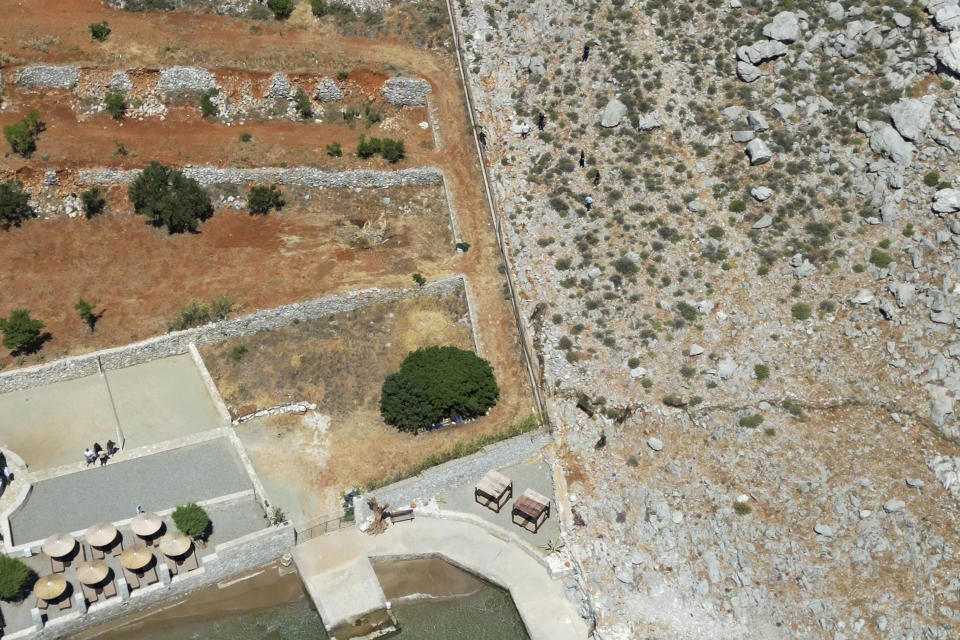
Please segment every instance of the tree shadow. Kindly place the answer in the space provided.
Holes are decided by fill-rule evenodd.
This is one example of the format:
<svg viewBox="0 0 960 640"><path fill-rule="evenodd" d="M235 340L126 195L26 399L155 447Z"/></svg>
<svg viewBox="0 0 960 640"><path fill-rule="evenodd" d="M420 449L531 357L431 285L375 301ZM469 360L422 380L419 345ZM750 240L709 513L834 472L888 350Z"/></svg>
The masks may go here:
<svg viewBox="0 0 960 640"><path fill-rule="evenodd" d="M52 339L52 334L49 332L43 332L35 339L21 346L10 353L15 357L29 355L35 353L40 350L45 343Z"/></svg>

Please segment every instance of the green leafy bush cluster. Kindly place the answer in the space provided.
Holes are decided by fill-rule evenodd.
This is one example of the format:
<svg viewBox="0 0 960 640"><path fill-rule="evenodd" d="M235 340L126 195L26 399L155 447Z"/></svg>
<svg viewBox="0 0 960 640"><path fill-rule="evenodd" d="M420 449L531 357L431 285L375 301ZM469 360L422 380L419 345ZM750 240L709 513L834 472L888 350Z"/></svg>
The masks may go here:
<svg viewBox="0 0 960 640"><path fill-rule="evenodd" d="M107 111L114 119L119 120L123 118L126 112L127 106L124 94L119 91L112 91L107 93L103 100Z"/></svg>
<svg viewBox="0 0 960 640"><path fill-rule="evenodd" d="M89 24L89 30L92 38L101 42L105 41L110 34L111 30L106 21L101 21L103 22Z"/></svg>
<svg viewBox="0 0 960 640"><path fill-rule="evenodd" d="M199 102L201 113L204 118L210 118L216 115L218 111L218 109L212 98L218 95L219 91L216 89L209 89L201 94Z"/></svg>
<svg viewBox="0 0 960 640"><path fill-rule="evenodd" d="M176 507L171 516L178 529L183 533L195 539L206 539L212 531L212 525L208 515L204 509L195 503L192 502L185 505L181 505Z"/></svg>
<svg viewBox="0 0 960 640"><path fill-rule="evenodd" d="M0 184L0 228L6 231L13 226L19 226L23 222L33 217L34 213L28 203L29 197L23 190L23 186L21 182L13 180L8 180Z"/></svg>
<svg viewBox="0 0 960 640"><path fill-rule="evenodd" d="M233 303L225 296L211 299L208 303L194 300L179 310L174 318L168 325L169 331L177 331L217 321L223 320L234 308Z"/></svg>
<svg viewBox="0 0 960 640"><path fill-rule="evenodd" d="M811 308L809 304L805 303L796 303L791 308L791 314L794 319L800 321L808 319L811 314Z"/></svg>
<svg viewBox="0 0 960 640"><path fill-rule="evenodd" d="M251 214L262 215L267 215L272 209L280 210L285 204L282 193L274 184L270 186L255 186L250 189L247 201L248 207Z"/></svg>
<svg viewBox="0 0 960 640"><path fill-rule="evenodd" d="M876 248L871 250L870 261L871 263L879 268L885 268L889 266L893 259L889 253Z"/></svg>
<svg viewBox="0 0 960 640"><path fill-rule="evenodd" d="M499 399L499 388L489 362L473 353L453 346L432 346L411 352L404 360L399 371L388 376L383 383L380 402L381 415L386 422L404 431L416 433L422 428L456 417L467 419L485 414Z"/></svg>
<svg viewBox="0 0 960 640"><path fill-rule="evenodd" d="M764 420L763 416L759 414L754 414L750 415L744 416L739 419L739 425L748 428L755 428L762 424Z"/></svg>
<svg viewBox="0 0 960 640"><path fill-rule="evenodd" d="M29 158L36 149L36 141L39 135L46 127L41 119L38 110L31 110L22 120L3 127L4 136L14 152L23 157Z"/></svg>
<svg viewBox="0 0 960 640"><path fill-rule="evenodd" d="M327 154L332 157L342 157L342 145L338 142L333 142L326 145L325 149Z"/></svg>
<svg viewBox="0 0 960 640"><path fill-rule="evenodd" d="M394 164L405 156L404 142L401 140L396 140L388 138L381 139L373 137L368 140L365 135L361 135L358 142L357 149L358 156L365 159L379 153L387 160Z"/></svg>
<svg viewBox="0 0 960 640"><path fill-rule="evenodd" d="M273 12L274 16L277 20L286 20L292 13L294 6L293 0L268 0L267 3L268 8Z"/></svg>
<svg viewBox="0 0 960 640"><path fill-rule="evenodd" d="M95 186L90 189L85 191L80 194L81 203L84 211L85 217L89 219L101 213L106 206L106 202L103 191L99 186Z"/></svg>
<svg viewBox="0 0 960 640"><path fill-rule="evenodd" d="M297 89L293 97L293 101L296 109L301 118L309 118L313 116L311 100L302 87Z"/></svg>
<svg viewBox="0 0 960 640"><path fill-rule="evenodd" d="M147 217L151 224L157 227L165 226L169 233L196 232L200 223L213 215L213 208L209 195L195 179L185 177L181 171L171 169L153 160L133 181L128 190L128 197L136 213Z"/></svg>
<svg viewBox="0 0 960 640"><path fill-rule="evenodd" d="M41 321L31 318L29 309L14 309L8 318L0 318L0 330L3 334L2 345L15 353L30 352L37 344L40 338L40 333L45 326Z"/></svg>
<svg viewBox="0 0 960 640"><path fill-rule="evenodd" d="M34 576L33 572L24 562L17 558L4 555L0 555L0 599L7 601L19 600L23 598L30 587L30 578Z"/></svg>
<svg viewBox="0 0 960 640"><path fill-rule="evenodd" d="M335 15L345 17L353 17L354 13L350 6L341 2L322 0L311 0L311 8L312 14L316 17L323 17L327 15Z"/></svg>

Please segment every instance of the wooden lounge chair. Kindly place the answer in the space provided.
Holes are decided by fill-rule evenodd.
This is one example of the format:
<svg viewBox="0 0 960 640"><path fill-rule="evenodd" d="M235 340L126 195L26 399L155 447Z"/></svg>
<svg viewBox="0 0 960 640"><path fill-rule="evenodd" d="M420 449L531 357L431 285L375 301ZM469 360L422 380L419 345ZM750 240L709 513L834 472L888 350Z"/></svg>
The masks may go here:
<svg viewBox="0 0 960 640"><path fill-rule="evenodd" d="M123 572L124 577L128 585L131 590L138 588L140 585L139 580L136 574L124 567Z"/></svg>
<svg viewBox="0 0 960 640"><path fill-rule="evenodd" d="M65 563L57 559L51 557L51 565L53 573L63 573L65 569L66 565Z"/></svg>
<svg viewBox="0 0 960 640"><path fill-rule="evenodd" d="M475 487L475 502L498 513L513 496L513 487L512 482L509 478L495 470L489 470Z"/></svg>
<svg viewBox="0 0 960 640"><path fill-rule="evenodd" d="M157 572L156 565L152 564L149 569L143 572L143 577L148 585L156 584L159 580Z"/></svg>
<svg viewBox="0 0 960 640"><path fill-rule="evenodd" d="M63 611L71 608L72 604L72 598L66 594L62 599L59 604L59 610Z"/></svg>
<svg viewBox="0 0 960 640"><path fill-rule="evenodd" d="M178 572L178 562L173 558L168 557L164 555L165 563L169 569L171 576L175 576Z"/></svg>
<svg viewBox="0 0 960 640"><path fill-rule="evenodd" d="M98 596L96 590L92 587L81 583L81 588L85 598L87 602L92 604L98 600Z"/></svg>
<svg viewBox="0 0 960 640"><path fill-rule="evenodd" d="M103 594L106 599L117 596L117 592L115 582L111 579L105 583L102 589Z"/></svg>
<svg viewBox="0 0 960 640"><path fill-rule="evenodd" d="M199 566L195 548L193 549L187 557L183 561L181 565L185 571L191 571L198 568Z"/></svg>
<svg viewBox="0 0 960 640"><path fill-rule="evenodd" d="M91 555L92 559L97 560L103 560L105 557L105 553L102 549L95 547L91 547Z"/></svg>
<svg viewBox="0 0 960 640"><path fill-rule="evenodd" d="M122 537L118 535L117 541L114 545L110 550L115 558L116 557L121 555L124 549L123 544Z"/></svg>
<svg viewBox="0 0 960 640"><path fill-rule="evenodd" d="M45 610L48 608L49 604L47 600L38 597L36 607L40 610Z"/></svg>

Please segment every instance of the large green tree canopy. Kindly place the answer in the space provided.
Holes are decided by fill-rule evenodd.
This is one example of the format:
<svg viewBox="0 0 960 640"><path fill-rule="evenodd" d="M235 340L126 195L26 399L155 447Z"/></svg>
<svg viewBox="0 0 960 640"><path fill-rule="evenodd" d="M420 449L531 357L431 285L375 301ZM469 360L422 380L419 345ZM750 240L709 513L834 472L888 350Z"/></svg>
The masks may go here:
<svg viewBox="0 0 960 640"><path fill-rule="evenodd" d="M182 172L171 169L153 160L134 180L128 190L128 197L136 213L147 216L153 226L166 226L169 233L195 232L200 222L210 218L214 212L209 196L196 180L186 177Z"/></svg>
<svg viewBox="0 0 960 640"><path fill-rule="evenodd" d="M496 402L499 396L499 389L489 362L468 351L451 346L433 346L412 351L404 360L399 371L388 376L383 383L380 404L381 414L385 421L405 431L414 431L453 417L470 418L485 414Z"/></svg>

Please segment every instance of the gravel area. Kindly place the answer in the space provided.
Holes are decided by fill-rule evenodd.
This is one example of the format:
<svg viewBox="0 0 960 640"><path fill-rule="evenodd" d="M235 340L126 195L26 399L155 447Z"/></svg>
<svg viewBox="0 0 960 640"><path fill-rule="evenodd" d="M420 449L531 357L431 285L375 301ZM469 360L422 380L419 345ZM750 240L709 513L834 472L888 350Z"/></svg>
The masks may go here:
<svg viewBox="0 0 960 640"><path fill-rule="evenodd" d="M224 438L122 462L114 463L39 482L34 487L24 506L11 517L11 530L14 544L42 539L55 532L80 530L97 521L114 521L132 517L138 504L148 511L160 511L191 501L206 500L253 488L251 482L230 443Z"/></svg>

